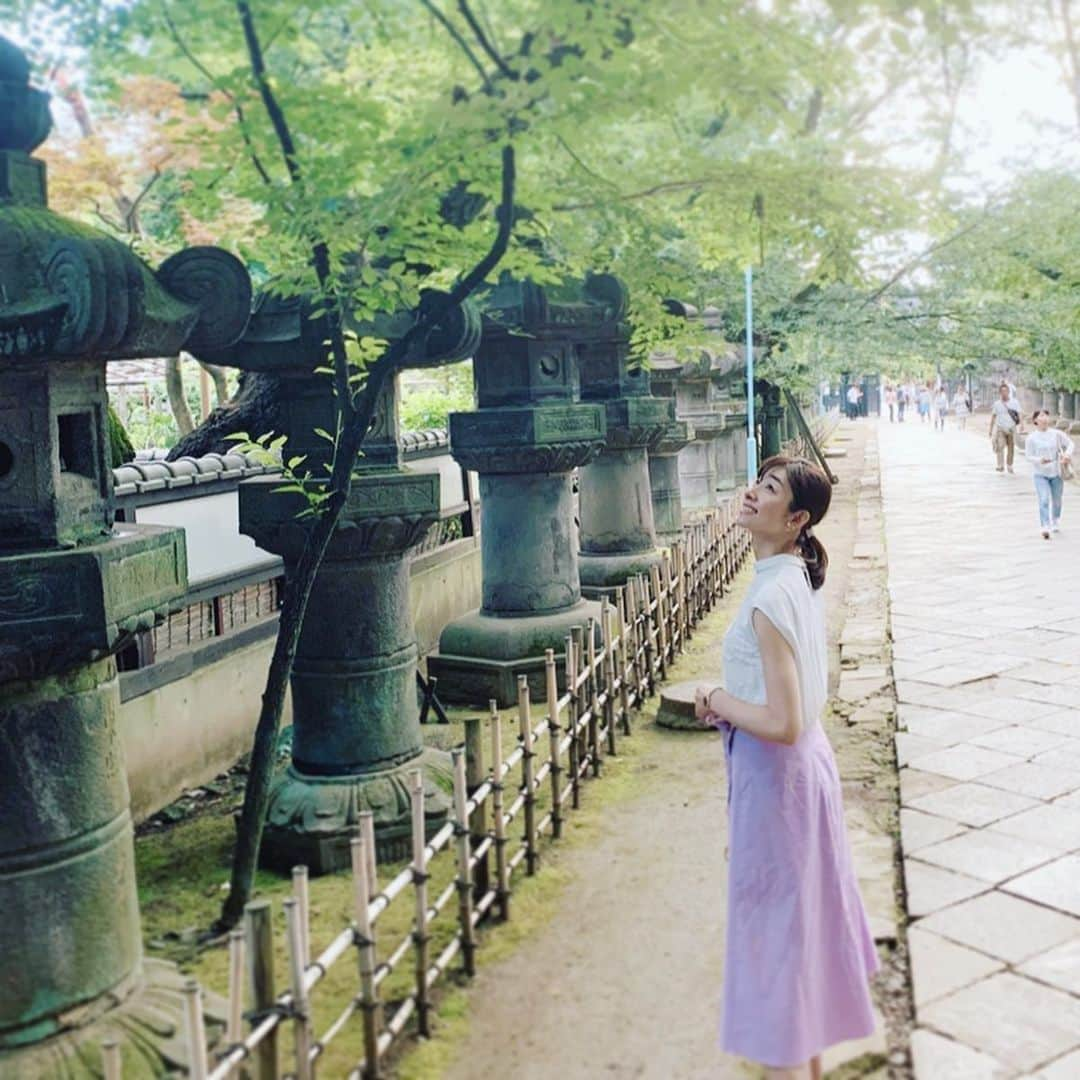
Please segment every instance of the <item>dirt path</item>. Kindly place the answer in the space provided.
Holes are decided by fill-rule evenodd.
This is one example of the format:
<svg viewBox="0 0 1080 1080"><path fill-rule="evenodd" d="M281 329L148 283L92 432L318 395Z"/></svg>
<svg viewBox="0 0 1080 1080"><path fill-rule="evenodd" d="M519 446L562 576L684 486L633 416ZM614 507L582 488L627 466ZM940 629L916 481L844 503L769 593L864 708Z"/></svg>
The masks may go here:
<svg viewBox="0 0 1080 1080"><path fill-rule="evenodd" d="M720 1054L716 1046L723 952L726 824L721 743L719 738L660 730L651 722L655 707L638 719L630 758L615 767L634 770L632 794L604 808L595 838L561 852L558 865L570 877L549 923L505 960L482 968L468 994L469 1023L455 1062L442 1074L450 1080L511 1076L525 1080L593 1080L598 1077L662 1080L719 1080L754 1075L745 1065ZM820 531L832 559L827 587L834 690L840 675L838 642L844 621L844 600L854 543L857 501L869 426L854 425L848 432L848 456L835 462L840 479L827 525ZM735 593L699 627L688 652L670 674L673 682L720 671L721 637L749 575L745 571ZM588 788L586 798L599 804L605 799L601 785Z"/></svg>

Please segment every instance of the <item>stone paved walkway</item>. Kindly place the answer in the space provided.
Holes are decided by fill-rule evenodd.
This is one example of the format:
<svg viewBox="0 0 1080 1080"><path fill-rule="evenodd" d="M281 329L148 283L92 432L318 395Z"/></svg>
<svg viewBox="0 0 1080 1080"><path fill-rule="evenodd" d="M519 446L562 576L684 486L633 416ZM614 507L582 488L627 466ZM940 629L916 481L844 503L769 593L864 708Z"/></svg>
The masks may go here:
<svg viewBox="0 0 1080 1080"><path fill-rule="evenodd" d="M1062 533L1047 543L1039 535L1030 469L1020 460L1016 475L996 474L986 434L936 433L926 426L879 425L898 715L897 754L901 769L901 831L910 926L908 930L918 1027L912 1042L918 1080L974 1080L1021 1077L1042 1080L1076 1080L1080 1075L1080 609L1080 488L1067 491Z"/></svg>

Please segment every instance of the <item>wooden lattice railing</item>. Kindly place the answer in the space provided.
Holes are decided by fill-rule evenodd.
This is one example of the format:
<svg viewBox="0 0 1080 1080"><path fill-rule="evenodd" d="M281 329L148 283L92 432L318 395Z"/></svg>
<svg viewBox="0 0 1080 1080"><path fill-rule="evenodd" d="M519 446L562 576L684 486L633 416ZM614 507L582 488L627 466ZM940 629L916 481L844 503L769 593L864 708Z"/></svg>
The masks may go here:
<svg viewBox="0 0 1080 1080"><path fill-rule="evenodd" d="M432 988L459 957L464 974L473 975L477 926L488 917L508 920L514 874L538 870L541 836L559 839L568 810L578 808L586 777L600 775L604 757L615 754L619 737L630 734L633 711L652 695L703 616L723 594L748 554L748 536L733 525L740 491L726 505L690 527L650 573L633 579L602 601L599 624L575 628L567 639L562 680L552 650L546 654L546 716L536 721L525 675L519 679L516 745L507 753L503 719L492 702L490 721L490 769L483 770L480 719L467 722L465 747L453 750L454 815L430 838L425 835L423 780L419 770L412 777L412 863L380 887L372 815L366 814L351 844L354 917L316 957L311 954L307 868L294 868L292 896L284 901L289 988L279 993L273 984L270 901L256 900L246 906L244 927L230 933L227 1026L218 1048L208 1053L201 989L193 979L187 984L186 1032L194 1080L227 1080L243 1068L265 1080L279 1077L278 1032L291 1026L292 1077L311 1079L327 1046L355 1021L363 1037L363 1057L349 1075L358 1080L380 1077L382 1058L414 1017L418 1033L428 1035ZM314 1031L310 999L332 967L348 955L358 963L358 991L324 1032ZM414 912L411 932L396 941L379 938L380 921L392 905L407 904L410 893ZM379 996L386 979L401 968L412 954L412 991L387 1004ZM456 907L456 928L439 954L432 956L432 926ZM106 1078L121 1077L117 1046L102 1047ZM444 884L432 900L433 867ZM521 835L510 838L509 827L520 820Z"/></svg>

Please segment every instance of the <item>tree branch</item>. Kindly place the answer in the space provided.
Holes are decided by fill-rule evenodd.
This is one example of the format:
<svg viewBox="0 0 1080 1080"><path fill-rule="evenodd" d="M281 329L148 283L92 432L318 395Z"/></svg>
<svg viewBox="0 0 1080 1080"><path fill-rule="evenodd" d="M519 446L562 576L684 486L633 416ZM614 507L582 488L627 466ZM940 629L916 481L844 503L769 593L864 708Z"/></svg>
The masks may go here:
<svg viewBox="0 0 1080 1080"><path fill-rule="evenodd" d="M458 7L483 50L495 64L497 69L505 77L517 82L520 77L519 73L509 67L491 43L476 19L469 5L467 0L458 0Z"/></svg>
<svg viewBox="0 0 1080 1080"><path fill-rule="evenodd" d="M160 168L155 168L153 174L134 199L125 213L125 222L127 226L127 231L131 233L141 235L141 231L138 225L138 212L140 204L160 177L161 173Z"/></svg>
<svg viewBox="0 0 1080 1080"><path fill-rule="evenodd" d="M422 5L446 30L459 46L476 69L483 81L485 93L492 93L492 85L489 76L468 44L457 29L449 20L443 12L436 7L432 0L421 0Z"/></svg>
<svg viewBox="0 0 1080 1080"><path fill-rule="evenodd" d="M868 306L877 300L902 279L908 273L932 254L952 244L972 232L982 224L981 217L947 237L930 245L926 249L903 265L883 284L863 299L860 309ZM988 204L984 209L983 217L989 209Z"/></svg>
<svg viewBox="0 0 1080 1080"><path fill-rule="evenodd" d="M260 159L246 127L243 109L239 101L228 90L222 90L232 105L242 137L253 165L263 182L268 186L272 184L272 180ZM211 85L215 85L216 79L212 72L198 59L182 37L172 18L167 5L162 5L162 16L173 40L184 56Z"/></svg>
<svg viewBox="0 0 1080 1080"><path fill-rule="evenodd" d="M406 361L415 343L423 338L453 306L464 301L498 264L508 248L514 220L515 162L513 147L508 145L502 151L502 198L497 214L499 226L490 250L450 291L420 312L414 325L369 368L366 382L359 394L349 423L342 431L330 481L329 496L308 535L296 567L287 578L281 616L256 729L232 869L230 890L214 928L218 933L237 924L250 894L269 800L277 738L287 687L314 580L349 495L354 461L371 424L383 385Z"/></svg>
<svg viewBox="0 0 1080 1080"><path fill-rule="evenodd" d="M587 202L556 204L551 208L555 211L566 212L594 209L608 204L613 199L619 202L628 202L670 192L689 190L712 185L721 182L718 178L702 178L691 180L665 182L631 193L614 195L603 200Z"/></svg>

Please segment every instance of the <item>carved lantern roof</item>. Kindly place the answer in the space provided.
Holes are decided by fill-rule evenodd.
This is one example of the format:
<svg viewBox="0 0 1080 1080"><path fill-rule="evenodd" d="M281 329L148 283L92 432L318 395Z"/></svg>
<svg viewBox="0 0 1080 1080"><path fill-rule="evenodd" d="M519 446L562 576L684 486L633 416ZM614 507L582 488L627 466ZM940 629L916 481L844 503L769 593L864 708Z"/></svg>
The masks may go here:
<svg viewBox="0 0 1080 1080"><path fill-rule="evenodd" d="M181 348L224 347L243 333L250 315L251 289L247 271L235 257L216 247L197 247L178 252L154 271L117 239L52 212L47 205L45 163L30 156L51 130L47 94L30 86L27 58L12 43L0 37L0 550L73 545L107 536L112 526L111 485L107 461L105 361L176 354Z"/></svg>
<svg viewBox="0 0 1080 1080"><path fill-rule="evenodd" d="M628 294L622 282L612 275L600 274L557 286L541 286L527 280L517 280L506 275L485 295L483 340L476 358L475 372L479 406L483 408L575 400L580 394L581 384L577 350L628 338L627 324Z"/></svg>

